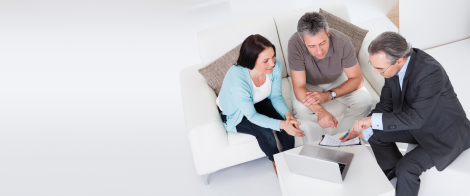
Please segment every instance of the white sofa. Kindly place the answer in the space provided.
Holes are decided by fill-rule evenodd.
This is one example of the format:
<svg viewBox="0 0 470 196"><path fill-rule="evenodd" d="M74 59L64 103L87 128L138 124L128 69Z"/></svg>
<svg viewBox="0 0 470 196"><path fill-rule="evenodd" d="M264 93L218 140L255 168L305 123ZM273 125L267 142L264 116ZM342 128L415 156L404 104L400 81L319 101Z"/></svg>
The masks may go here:
<svg viewBox="0 0 470 196"><path fill-rule="evenodd" d="M209 174L222 169L266 156L259 147L257 141L253 136L239 133L227 132L224 128L215 103L216 95L212 89L208 86L205 79L199 74L197 70L207 65L241 43L248 36L252 34L259 34L264 36L275 45L277 52L277 58L283 65L282 93L288 106L292 111L291 94L291 80L288 74L287 47L289 38L296 30L297 22L304 13L312 11L317 11L321 8L345 20L350 21L348 9L342 1L333 1L327 3L286 12L273 17L267 16L217 27L197 32L197 40L202 64L190 66L182 70L180 74L182 97L186 127L197 173L202 176L205 184L207 184ZM368 56L367 47L377 35L370 30L363 42L358 58L364 77L364 85L371 95L375 105L379 100L381 89L385 80L380 76L375 75L372 67L368 65ZM329 110L334 110L333 114L340 120L347 106L337 102L333 102L325 107ZM296 146L302 145L302 138L296 138ZM371 28L361 27L367 29Z"/></svg>

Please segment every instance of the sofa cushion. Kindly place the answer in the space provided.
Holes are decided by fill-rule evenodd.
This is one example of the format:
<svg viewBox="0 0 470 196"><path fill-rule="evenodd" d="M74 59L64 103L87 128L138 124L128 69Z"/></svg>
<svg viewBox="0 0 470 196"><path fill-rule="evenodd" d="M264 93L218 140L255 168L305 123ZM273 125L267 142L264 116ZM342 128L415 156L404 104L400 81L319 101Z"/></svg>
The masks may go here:
<svg viewBox="0 0 470 196"><path fill-rule="evenodd" d="M231 145L238 145L254 141L256 141L256 139L254 136L247 134L243 133L227 132L228 143Z"/></svg>
<svg viewBox="0 0 470 196"><path fill-rule="evenodd" d="M209 86L213 89L216 94L217 95L218 95L221 89L224 78L227 72L230 68L232 66L237 63L236 62L238 58L241 46L241 44L236 47L225 54L221 57L216 60L205 67L198 70L198 71L206 80Z"/></svg>
<svg viewBox="0 0 470 196"><path fill-rule="evenodd" d="M420 177L421 181L422 182L420 186L419 195L431 196L450 195L467 195L462 193L462 188L468 186L468 179L470 179L470 168L467 166L470 165L470 150L465 150L443 171L438 171L435 166L423 173ZM408 153L418 146L420 146L416 144L408 144L408 147L406 153Z"/></svg>
<svg viewBox="0 0 470 196"><path fill-rule="evenodd" d="M363 41L362 46L357 57L363 75L369 84L374 90L379 97L381 94L381 90L384 85L385 80L383 76L374 73L374 67L372 66L368 63L369 59L368 47L373 39L378 36L372 31L369 31L369 32ZM369 28L366 26L360 26L363 28Z"/></svg>
<svg viewBox="0 0 470 196"><path fill-rule="evenodd" d="M328 23L329 27L337 30L348 36L352 43L355 49L355 52L356 56L357 56L360 49L363 41L369 30L363 29L332 14L320 8L320 9L319 13L325 17Z"/></svg>

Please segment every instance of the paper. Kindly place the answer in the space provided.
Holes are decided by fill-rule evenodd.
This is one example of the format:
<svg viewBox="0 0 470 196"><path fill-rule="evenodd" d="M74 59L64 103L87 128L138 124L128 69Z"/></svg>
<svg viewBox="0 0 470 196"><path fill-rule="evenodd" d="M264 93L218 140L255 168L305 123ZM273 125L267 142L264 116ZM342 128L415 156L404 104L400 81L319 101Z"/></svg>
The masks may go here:
<svg viewBox="0 0 470 196"><path fill-rule="evenodd" d="M326 134L322 140L320 144L320 145L325 146L329 146L333 147L344 146L356 145L360 145L360 141L359 137L354 138L345 142L341 142L341 140L338 140L340 139L333 136Z"/></svg>

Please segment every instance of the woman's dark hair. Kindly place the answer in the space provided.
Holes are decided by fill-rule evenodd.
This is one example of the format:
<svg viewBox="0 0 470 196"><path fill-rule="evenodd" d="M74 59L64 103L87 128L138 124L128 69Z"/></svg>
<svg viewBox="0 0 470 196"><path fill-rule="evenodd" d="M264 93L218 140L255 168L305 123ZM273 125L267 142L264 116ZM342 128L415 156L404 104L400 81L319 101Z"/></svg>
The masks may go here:
<svg viewBox="0 0 470 196"><path fill-rule="evenodd" d="M251 70L254 68L255 64L259 54L267 48L272 47L274 51L274 55L276 55L276 52L275 47L269 40L262 36L258 34L254 34L256 35L251 35L246 38L242 44L240 51L239 57L237 61L237 65L247 68Z"/></svg>

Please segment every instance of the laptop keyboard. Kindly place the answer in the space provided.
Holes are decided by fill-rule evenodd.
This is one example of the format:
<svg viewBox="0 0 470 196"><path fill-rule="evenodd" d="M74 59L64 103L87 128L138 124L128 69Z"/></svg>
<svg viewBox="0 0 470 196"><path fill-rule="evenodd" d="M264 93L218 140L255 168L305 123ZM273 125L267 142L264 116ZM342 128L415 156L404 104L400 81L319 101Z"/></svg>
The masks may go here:
<svg viewBox="0 0 470 196"><path fill-rule="evenodd" d="M340 171L341 175L342 174L346 165L342 163L338 163Z"/></svg>

